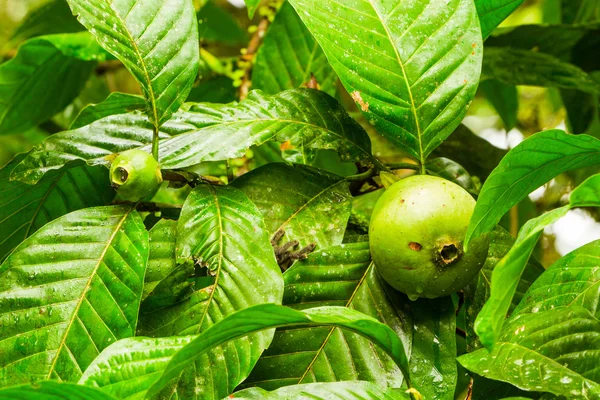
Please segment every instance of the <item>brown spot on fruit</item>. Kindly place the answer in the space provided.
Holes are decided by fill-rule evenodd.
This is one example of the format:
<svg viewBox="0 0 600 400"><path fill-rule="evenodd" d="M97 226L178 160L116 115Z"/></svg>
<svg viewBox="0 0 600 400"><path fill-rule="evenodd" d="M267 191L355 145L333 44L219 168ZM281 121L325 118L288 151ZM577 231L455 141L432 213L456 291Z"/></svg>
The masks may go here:
<svg viewBox="0 0 600 400"><path fill-rule="evenodd" d="M422 247L422 245L416 242L410 242L409 244L409 248L414 251L421 251Z"/></svg>
<svg viewBox="0 0 600 400"><path fill-rule="evenodd" d="M363 100L360 92L355 90L351 94L351 96L356 103L358 103L358 104L363 112L367 112L369 109L369 103Z"/></svg>
<svg viewBox="0 0 600 400"><path fill-rule="evenodd" d="M402 199L401 198L400 203L405 203L405 201L406 200Z"/></svg>

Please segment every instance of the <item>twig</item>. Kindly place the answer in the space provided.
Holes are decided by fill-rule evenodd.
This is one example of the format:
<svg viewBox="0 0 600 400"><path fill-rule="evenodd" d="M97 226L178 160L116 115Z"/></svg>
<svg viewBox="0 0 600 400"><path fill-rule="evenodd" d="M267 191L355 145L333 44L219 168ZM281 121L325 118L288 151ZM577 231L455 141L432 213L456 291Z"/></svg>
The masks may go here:
<svg viewBox="0 0 600 400"><path fill-rule="evenodd" d="M420 165L411 163L399 162L397 163L386 163L386 166L392 169L406 169L419 170L421 169Z"/></svg>
<svg viewBox="0 0 600 400"><path fill-rule="evenodd" d="M256 31L251 38L245 53L240 57L240 61L248 63L247 67L245 68L244 75L242 78L242 82L240 86L239 93L240 100L244 100L247 96L250 90L251 84L251 74L254 57L260 46L270 23L269 18L263 17L259 23Z"/></svg>

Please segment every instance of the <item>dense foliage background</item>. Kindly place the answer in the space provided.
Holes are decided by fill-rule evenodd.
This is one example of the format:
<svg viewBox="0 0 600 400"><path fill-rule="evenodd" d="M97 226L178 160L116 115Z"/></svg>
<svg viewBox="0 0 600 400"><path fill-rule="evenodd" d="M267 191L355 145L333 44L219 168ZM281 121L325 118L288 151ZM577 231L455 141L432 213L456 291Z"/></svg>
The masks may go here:
<svg viewBox="0 0 600 400"><path fill-rule="evenodd" d="M0 333L0 398L211 398L396 398L457 399L544 398L600 398L600 226L597 222L600 203L600 4L594 0L365 0L213 1L0 0ZM478 200L465 243L481 235L490 235L490 250L484 267L472 283L453 297L412 301L383 282L370 259L367 231L371 210L386 186L415 172L440 176L461 185ZM107 166L118 152L138 147L159 157L165 181L155 197L135 204L121 199L110 185Z"/></svg>

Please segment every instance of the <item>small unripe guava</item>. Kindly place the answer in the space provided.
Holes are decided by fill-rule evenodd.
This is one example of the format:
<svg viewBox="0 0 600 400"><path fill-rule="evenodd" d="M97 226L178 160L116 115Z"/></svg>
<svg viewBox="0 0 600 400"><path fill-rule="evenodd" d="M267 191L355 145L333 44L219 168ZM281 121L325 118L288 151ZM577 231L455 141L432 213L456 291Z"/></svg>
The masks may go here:
<svg viewBox="0 0 600 400"><path fill-rule="evenodd" d="M376 203L370 222L369 233L370 249L375 266L380 275L394 288L408 295L412 301L420 297L433 298L449 295L453 292L461 289L471 281L485 263L488 247L488 238L484 236L472 242L466 254L463 249L463 243L469 222L475 206L475 201L468 192L458 185L438 177L423 175L416 175L401 180L390 186Z"/></svg>
<svg viewBox="0 0 600 400"><path fill-rule="evenodd" d="M121 152L113 161L110 168L110 175L111 183L116 189L118 193L123 199L131 201L138 201L151 198L155 194L163 180L159 163L148 153L141 150L134 149Z"/></svg>

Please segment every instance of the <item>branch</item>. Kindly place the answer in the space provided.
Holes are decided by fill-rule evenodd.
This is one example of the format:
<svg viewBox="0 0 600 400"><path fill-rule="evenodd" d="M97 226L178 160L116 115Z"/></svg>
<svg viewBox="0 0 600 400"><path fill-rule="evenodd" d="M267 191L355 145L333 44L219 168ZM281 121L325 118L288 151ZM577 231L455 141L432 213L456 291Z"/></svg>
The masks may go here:
<svg viewBox="0 0 600 400"><path fill-rule="evenodd" d="M249 43L245 53L241 56L239 64L244 64L244 75L242 78L242 82L240 86L239 93L240 100L244 100L247 96L250 90L251 84L251 73L255 55L259 48L270 23L269 18L263 17Z"/></svg>

